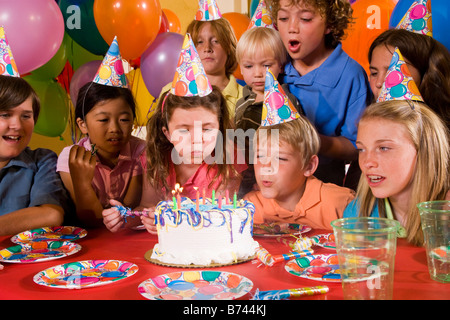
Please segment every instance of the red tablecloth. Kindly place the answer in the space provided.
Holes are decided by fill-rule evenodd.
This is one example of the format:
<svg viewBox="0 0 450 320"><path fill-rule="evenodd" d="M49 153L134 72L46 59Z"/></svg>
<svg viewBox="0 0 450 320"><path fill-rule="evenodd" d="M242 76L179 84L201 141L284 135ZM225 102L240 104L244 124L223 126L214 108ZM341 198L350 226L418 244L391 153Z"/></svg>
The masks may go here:
<svg viewBox="0 0 450 320"><path fill-rule="evenodd" d="M77 241L82 247L81 251L71 256L45 262L23 264L3 263L4 269L0 271L0 300L10 299L17 300L35 299L40 300L146 300L138 291L139 284L146 280L155 276L172 272L188 270L184 269L159 266L148 262L144 257L145 253L152 249L158 238L144 231L125 231L114 234L104 228L89 230L86 237ZM64 289L47 287L33 283L33 276L39 272L53 266L69 262L96 259L113 259L129 261L138 265L139 271L130 277L108 285L81 289ZM394 288L393 299L423 300L428 299L450 299L450 284L444 284L431 280L428 272L425 249L409 245L405 240L399 239L395 263ZM343 298L341 283L322 282L301 278L291 274L285 270L285 263L280 263L272 267L259 266L255 260L235 265L208 269L211 270L232 272L249 278L254 284L253 290L240 299L246 300L250 299L257 288L261 291L326 285L330 288L329 293L321 295L301 298L306 299L334 300ZM260 244L273 254L287 253L288 248L275 238L267 237L254 237ZM0 249L9 247L14 245L8 237L0 237ZM334 253L324 248L314 247L315 253ZM307 235L326 233L322 230L310 231Z"/></svg>

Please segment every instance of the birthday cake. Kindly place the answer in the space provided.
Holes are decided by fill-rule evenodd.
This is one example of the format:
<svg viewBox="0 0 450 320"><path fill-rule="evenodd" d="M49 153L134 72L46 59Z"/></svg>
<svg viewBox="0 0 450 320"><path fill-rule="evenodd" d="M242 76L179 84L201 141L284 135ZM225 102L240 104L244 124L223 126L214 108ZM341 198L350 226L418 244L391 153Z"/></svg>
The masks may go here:
<svg viewBox="0 0 450 320"><path fill-rule="evenodd" d="M158 232L158 242L154 247L150 258L166 264L207 266L215 264L230 264L248 259L254 256L259 244L252 239L253 227L253 217L255 210L253 203L243 200L219 206L217 202L210 199L204 201L200 197L198 207L195 201L182 196L178 205L172 201L162 201L158 203L155 212L155 222Z"/></svg>

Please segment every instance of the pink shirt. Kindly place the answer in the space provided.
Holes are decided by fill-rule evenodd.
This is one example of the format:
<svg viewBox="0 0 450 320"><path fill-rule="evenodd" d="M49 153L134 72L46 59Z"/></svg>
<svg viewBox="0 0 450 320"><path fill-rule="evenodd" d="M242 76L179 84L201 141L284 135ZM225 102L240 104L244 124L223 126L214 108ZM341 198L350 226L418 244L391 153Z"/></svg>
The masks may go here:
<svg viewBox="0 0 450 320"><path fill-rule="evenodd" d="M143 174L143 172L139 157L145 149L146 145L144 140L132 136L128 144L120 152L117 165L112 169L105 165L97 161L92 185L103 207L109 206L109 200L114 199L122 202L127 190L132 177ZM64 148L59 155L57 165L57 171L66 172L70 172L68 163L69 153L72 146ZM77 145L84 146L87 150L91 150L91 144L89 138L85 137L78 142Z"/></svg>

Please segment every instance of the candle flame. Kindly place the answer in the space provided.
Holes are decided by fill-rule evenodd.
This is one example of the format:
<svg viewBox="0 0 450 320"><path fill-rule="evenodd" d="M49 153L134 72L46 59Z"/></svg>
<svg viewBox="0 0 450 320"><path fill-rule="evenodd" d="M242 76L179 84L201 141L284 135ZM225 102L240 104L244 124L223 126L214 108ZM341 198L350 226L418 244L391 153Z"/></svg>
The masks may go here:
<svg viewBox="0 0 450 320"><path fill-rule="evenodd" d="M176 183L175 186L175 192L180 193L183 191L183 187L182 186L181 188L179 183Z"/></svg>

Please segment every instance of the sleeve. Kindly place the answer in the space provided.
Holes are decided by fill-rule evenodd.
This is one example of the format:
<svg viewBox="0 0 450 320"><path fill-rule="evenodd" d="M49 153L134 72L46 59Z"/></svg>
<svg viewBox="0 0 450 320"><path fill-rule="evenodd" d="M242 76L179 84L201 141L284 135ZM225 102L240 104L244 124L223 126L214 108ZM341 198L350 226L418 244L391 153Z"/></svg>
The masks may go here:
<svg viewBox="0 0 450 320"><path fill-rule="evenodd" d="M146 143L143 139L136 138L135 142L133 142L134 146L133 147L132 157L134 160L132 175L133 177L135 176L142 175L144 171L141 159L143 155L145 160L145 151Z"/></svg>
<svg viewBox="0 0 450 320"><path fill-rule="evenodd" d="M69 157L70 149L73 147L71 146L67 147L66 147L63 149L58 157L56 167L56 171L59 172L70 172L69 167L68 159Z"/></svg>

